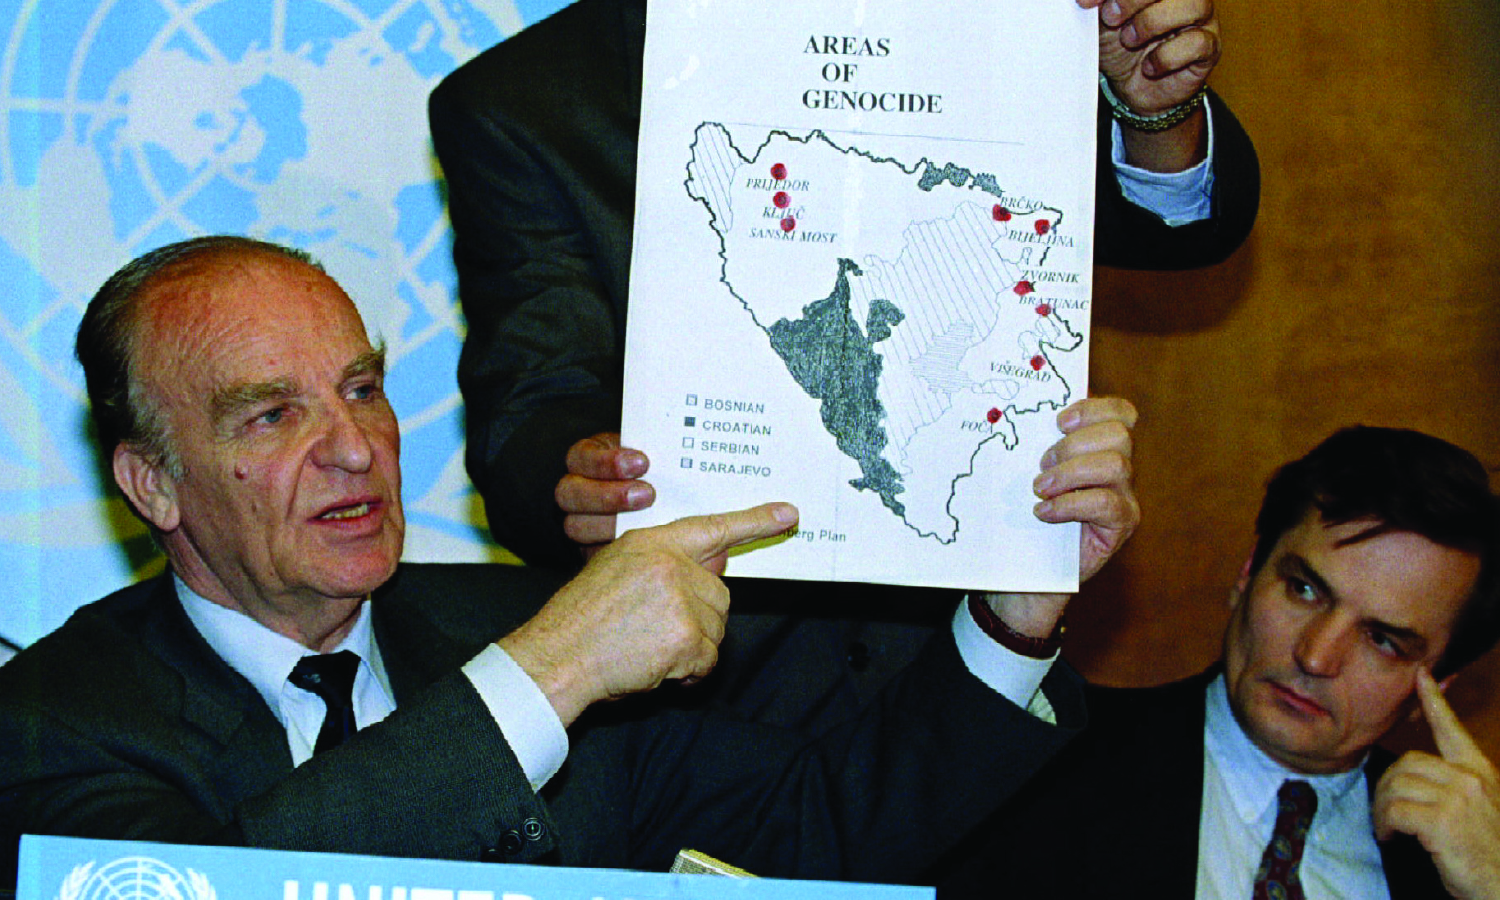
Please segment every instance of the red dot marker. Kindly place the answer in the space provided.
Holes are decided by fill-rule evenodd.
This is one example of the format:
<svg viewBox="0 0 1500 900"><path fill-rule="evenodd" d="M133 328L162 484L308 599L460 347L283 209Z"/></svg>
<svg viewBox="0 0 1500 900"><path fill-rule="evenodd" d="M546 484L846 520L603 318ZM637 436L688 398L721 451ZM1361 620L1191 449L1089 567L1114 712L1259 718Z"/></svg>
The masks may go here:
<svg viewBox="0 0 1500 900"><path fill-rule="evenodd" d="M1036 307L1036 311L1039 316L1047 316L1051 314L1052 310L1051 306L1046 303L1041 303Z"/></svg>
<svg viewBox="0 0 1500 900"><path fill-rule="evenodd" d="M993 206L992 212L993 219L998 222L1005 222L1011 220L1011 214L1007 209L998 204Z"/></svg>
<svg viewBox="0 0 1500 900"><path fill-rule="evenodd" d="M1016 295L1024 297L1034 290L1032 283L1027 280L1020 280L1015 285L1013 289Z"/></svg>
<svg viewBox="0 0 1500 900"><path fill-rule="evenodd" d="M1040 235L1044 235L1050 230L1050 222L1045 219L1037 219L1034 225L1036 233Z"/></svg>
<svg viewBox="0 0 1500 900"><path fill-rule="evenodd" d="M784 164L778 163L771 166L771 174L772 178L778 181L785 180L787 176L787 169Z"/></svg>
<svg viewBox="0 0 1500 900"><path fill-rule="evenodd" d="M989 423L994 424L1001 418L1002 414L998 408L991 408L988 412L986 417Z"/></svg>
<svg viewBox="0 0 1500 900"><path fill-rule="evenodd" d="M790 203L790 195L783 191L778 191L773 196L773 203L776 208L780 209L784 209L788 207Z"/></svg>
<svg viewBox="0 0 1500 900"><path fill-rule="evenodd" d="M1044 367L1045 363L1044 357L1040 355L1036 355L1031 358L1030 363L1031 366L1034 370L1039 371Z"/></svg>
<svg viewBox="0 0 1500 900"><path fill-rule="evenodd" d="M790 233L796 228L796 219L791 216L787 216L780 221L780 226L783 231Z"/></svg>

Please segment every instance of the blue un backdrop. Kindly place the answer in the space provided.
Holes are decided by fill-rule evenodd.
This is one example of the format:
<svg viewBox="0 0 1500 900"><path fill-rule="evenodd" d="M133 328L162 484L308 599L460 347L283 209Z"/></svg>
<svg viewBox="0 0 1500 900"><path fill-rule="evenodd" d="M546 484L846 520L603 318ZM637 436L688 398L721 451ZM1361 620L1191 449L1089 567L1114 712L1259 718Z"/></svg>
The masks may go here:
<svg viewBox="0 0 1500 900"><path fill-rule="evenodd" d="M450 233L426 126L425 97L445 74L483 49L567 4L559 0L0 0L0 427L0 570L8 574L0 615L0 636L24 645L56 627L79 605L162 568L144 530L113 491L89 441L82 375L71 356L72 337L87 299L115 268L142 252L182 238L211 233L243 233L308 249L343 284L389 349L391 397L402 423L409 559L478 560L504 556L488 543L480 505L463 471L461 405L454 372L464 329L456 307Z"/></svg>

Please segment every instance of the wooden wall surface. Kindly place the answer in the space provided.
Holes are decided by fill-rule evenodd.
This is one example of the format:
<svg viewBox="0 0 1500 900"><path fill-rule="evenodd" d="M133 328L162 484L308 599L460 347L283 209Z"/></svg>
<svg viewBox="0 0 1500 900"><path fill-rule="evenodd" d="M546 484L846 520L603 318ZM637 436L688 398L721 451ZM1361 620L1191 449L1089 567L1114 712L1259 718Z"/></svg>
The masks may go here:
<svg viewBox="0 0 1500 900"><path fill-rule="evenodd" d="M1148 274L1100 270L1095 291L1092 391L1130 396L1142 411L1135 456L1144 523L1129 548L1074 602L1067 656L1086 674L1107 684L1151 684L1190 674L1216 658L1229 588L1252 545L1252 523L1264 482L1277 465L1306 451L1338 426L1356 423L1413 427L1453 440L1500 472L1500 290L1500 11L1491 0L1437 0L1429 4L1393 4L1368 0L1221 0L1226 52L1212 82L1247 126L1261 157L1263 184L1261 214L1250 241L1225 265L1191 274ZM1500 653L1493 653L1460 676L1449 696L1492 757L1500 761ZM1397 746L1424 738L1414 727L1398 736Z"/></svg>

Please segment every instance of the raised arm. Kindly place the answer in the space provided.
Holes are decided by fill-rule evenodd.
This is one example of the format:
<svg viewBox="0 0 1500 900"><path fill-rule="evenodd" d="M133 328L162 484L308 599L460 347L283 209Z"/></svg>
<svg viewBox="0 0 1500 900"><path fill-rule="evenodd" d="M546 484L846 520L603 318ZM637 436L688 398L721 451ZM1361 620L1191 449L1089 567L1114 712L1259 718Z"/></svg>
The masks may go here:
<svg viewBox="0 0 1500 900"><path fill-rule="evenodd" d="M1131 431L1137 420L1137 412L1130 402L1121 398L1088 398L1065 409L1057 418L1064 437L1045 452L1033 488L1040 499L1034 512L1043 522L1080 522L1080 581L1090 579L1124 545L1139 523L1140 509L1133 490L1131 460L1133 449ZM1072 594L991 593L984 596L992 609L1008 629L1030 639L1043 640L1054 634Z"/></svg>

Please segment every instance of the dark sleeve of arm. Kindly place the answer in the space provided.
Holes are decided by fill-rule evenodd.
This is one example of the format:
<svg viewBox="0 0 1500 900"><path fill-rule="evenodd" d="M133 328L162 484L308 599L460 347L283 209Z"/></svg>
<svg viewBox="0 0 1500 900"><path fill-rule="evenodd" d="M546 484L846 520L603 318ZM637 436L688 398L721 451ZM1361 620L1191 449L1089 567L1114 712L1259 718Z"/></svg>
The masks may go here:
<svg viewBox="0 0 1500 900"><path fill-rule="evenodd" d="M1130 202L1122 194L1111 160L1111 124L1107 106L1101 100L1099 117L1095 236L1096 263L1127 269L1176 270L1208 266L1224 261L1244 242L1254 223L1258 210L1260 179L1258 160L1250 139L1230 110L1212 91L1206 96L1212 108L1215 146L1212 215L1207 219L1175 227L1167 225L1159 216Z"/></svg>
<svg viewBox="0 0 1500 900"><path fill-rule="evenodd" d="M631 780L633 800L625 801L632 841L625 860L589 860L585 863L663 869L679 849L690 846L761 875L888 882L913 879L942 852L1015 791L1079 730L1083 716L1080 685L1070 672L1051 675L1046 688L1059 713L1059 726L1046 725L984 686L964 666L949 633L938 635L909 669L896 678L856 720L814 740L716 717L642 722L624 739L601 728L576 743L571 765L593 767L600 758L614 758ZM564 796L555 807L560 818L586 820L591 810L574 808ZM582 767L569 777L588 776Z"/></svg>
<svg viewBox="0 0 1500 900"><path fill-rule="evenodd" d="M248 845L302 850L472 860L500 850L506 831L519 831L527 819L542 824L529 849L537 854L550 850L553 837L549 814L534 793L513 753L469 680L457 672L436 683L416 703L405 705L387 721L363 730L347 744L302 764L272 789L239 805L236 819Z"/></svg>
<svg viewBox="0 0 1500 900"><path fill-rule="evenodd" d="M341 747L292 770L283 744L250 737L257 725L245 718L224 745L208 739L195 724L218 730L235 711L186 701L186 718L167 729L165 721L133 721L128 711L99 715L84 705L61 717L30 704L0 703L0 741L8 742L0 784L0 869L14 874L14 842L21 832L201 844L243 844L269 848L476 860L528 820L544 823L535 851L551 849L551 821L468 679L455 673L383 722L364 730ZM234 793L256 791L240 801ZM97 734L100 722L114 726Z"/></svg>
<svg viewBox="0 0 1500 900"><path fill-rule="evenodd" d="M619 428L624 300L614 292L602 263L596 233L582 221L590 213L565 186L575 173L558 173L556 160L537 147L526 130L505 117L487 79L497 76L483 56L445 81L430 99L429 110L434 143L447 184L449 209L455 233L454 253L467 332L459 368L459 383L466 406L468 471L483 497L494 539L531 563L576 568L582 557L562 533L562 517L552 493L564 473L566 449L582 437Z"/></svg>

